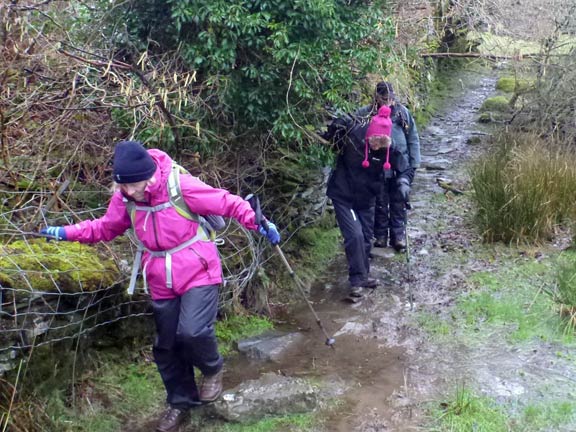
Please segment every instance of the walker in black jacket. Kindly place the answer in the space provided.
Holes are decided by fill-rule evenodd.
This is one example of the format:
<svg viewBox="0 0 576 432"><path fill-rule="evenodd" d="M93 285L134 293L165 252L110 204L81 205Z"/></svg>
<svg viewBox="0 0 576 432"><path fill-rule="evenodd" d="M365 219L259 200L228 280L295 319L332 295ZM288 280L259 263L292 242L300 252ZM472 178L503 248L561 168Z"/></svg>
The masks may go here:
<svg viewBox="0 0 576 432"><path fill-rule="evenodd" d="M381 82L377 84L374 96L374 103L361 108L354 115L366 122L381 106L386 105L391 108L392 130L391 134L393 151L402 155L392 164L393 176L382 183L382 189L376 200L374 234L376 238L375 247L387 247L390 239L390 244L398 251L403 251L406 247L405 238L406 204L416 169L420 166L420 140L414 119L408 109L396 101L392 85L388 82Z"/></svg>
<svg viewBox="0 0 576 432"><path fill-rule="evenodd" d="M377 282L369 277L369 256L373 233L375 201L385 174L385 162L389 169L390 143L390 134L392 126L390 118L390 109L384 105L369 122L353 116L344 116L334 120L324 137L332 141L339 152L335 169L332 173L328 183L327 196L332 199L338 224L344 238L344 245L349 267L349 279L352 296L360 296L362 288L376 288Z"/></svg>

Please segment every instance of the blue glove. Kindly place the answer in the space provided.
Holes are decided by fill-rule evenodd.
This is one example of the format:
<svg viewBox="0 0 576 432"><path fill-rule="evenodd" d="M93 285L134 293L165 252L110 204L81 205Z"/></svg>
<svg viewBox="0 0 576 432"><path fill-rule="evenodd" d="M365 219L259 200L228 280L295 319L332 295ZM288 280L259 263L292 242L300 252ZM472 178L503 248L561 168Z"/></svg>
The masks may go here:
<svg viewBox="0 0 576 432"><path fill-rule="evenodd" d="M56 241L63 240L67 240L66 233L64 228L59 226L48 226L40 230L40 234L46 236L46 240L48 241L53 240L58 240Z"/></svg>
<svg viewBox="0 0 576 432"><path fill-rule="evenodd" d="M267 223L268 228L267 232L262 223L259 227L259 232L267 238L272 245L277 245L280 241L280 234L277 229L277 228L274 223L270 222Z"/></svg>

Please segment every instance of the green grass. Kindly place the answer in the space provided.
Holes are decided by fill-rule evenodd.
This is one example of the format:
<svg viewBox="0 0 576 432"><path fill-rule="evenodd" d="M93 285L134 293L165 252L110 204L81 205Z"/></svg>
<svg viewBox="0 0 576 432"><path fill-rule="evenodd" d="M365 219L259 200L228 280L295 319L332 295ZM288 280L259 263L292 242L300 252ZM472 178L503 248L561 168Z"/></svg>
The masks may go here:
<svg viewBox="0 0 576 432"><path fill-rule="evenodd" d="M341 235L334 216L327 214L312 226L301 228L296 231L293 238L282 247L283 251L288 258L293 271L297 277L305 287L309 286L326 268L339 252L341 247ZM275 299L282 302L303 301L297 289L294 281L281 261L280 257L276 257L276 267L267 266L277 273L274 275L276 287L283 287L274 293Z"/></svg>
<svg viewBox="0 0 576 432"><path fill-rule="evenodd" d="M489 337L492 326L506 329L506 338L513 343L537 339L567 343L573 342L573 337L565 332L563 322L555 310L552 299L546 293L546 288L554 281L555 261L516 263L512 261L504 261L496 273L478 272L471 276L470 281L475 288L461 296L457 301L453 313L455 317L455 325L461 325L465 332L471 332L478 338L478 332Z"/></svg>
<svg viewBox="0 0 576 432"><path fill-rule="evenodd" d="M92 372L78 381L76 387L76 400L74 405L70 405L67 396L61 391L55 391L46 399L46 413L50 413L57 431L106 432L119 431L124 420L138 412L149 413L159 409L165 397L163 385L154 363L148 362L127 363L127 359L121 362L116 356L100 364L99 370Z"/></svg>
<svg viewBox="0 0 576 432"><path fill-rule="evenodd" d="M494 96L486 99L483 103L480 109L481 111L502 112L506 112L510 111L509 99L504 96Z"/></svg>
<svg viewBox="0 0 576 432"><path fill-rule="evenodd" d="M532 80L518 78L511 76L504 76L499 78L496 84L496 89L507 93L522 92L526 91L535 84Z"/></svg>
<svg viewBox="0 0 576 432"><path fill-rule="evenodd" d="M316 422L312 414L295 414L278 417L272 417L266 418L254 423L244 424L227 424L216 426L216 428L207 428L206 431L210 432L214 431L223 432L303 432L312 431Z"/></svg>
<svg viewBox="0 0 576 432"><path fill-rule="evenodd" d="M219 350L222 355L227 356L233 352L233 347L235 342L241 339L257 335L265 331L273 328L273 324L268 318L255 315L235 315L216 323L216 333L219 343Z"/></svg>
<svg viewBox="0 0 576 432"><path fill-rule="evenodd" d="M473 41L479 44L477 48L479 52L486 54L507 56L511 56L533 54L538 54L541 50L541 46L539 42L525 41L505 36L499 36L486 32L469 32L466 36L468 40ZM562 35L559 39L557 44L558 48L554 50L554 54L568 54L572 48L576 47L576 37L568 35Z"/></svg>
<svg viewBox="0 0 576 432"><path fill-rule="evenodd" d="M296 241L299 251L293 251L298 258L298 262L302 263L296 270L300 277L303 272L308 277L314 279L336 255L340 247L340 243L341 235L334 218L328 216L316 226L300 229L296 235Z"/></svg>
<svg viewBox="0 0 576 432"><path fill-rule="evenodd" d="M567 145L550 137L546 138L546 145L543 147L543 139L535 135L518 133L502 133L492 142L490 151L475 162L470 169L470 175L476 212L475 223L486 241L521 242L541 241L550 239L558 225L570 220L576 213L576 201L573 194L576 189L576 154Z"/></svg>
<svg viewBox="0 0 576 432"><path fill-rule="evenodd" d="M494 271L481 271L473 273L468 280L469 289L458 296L451 309L441 314L422 312L417 315L417 326L440 341L445 341L447 337L456 338L462 343L471 344L483 343L487 338L493 338L495 333L511 344L540 340L570 344L576 343L575 333L570 331L555 305L553 297L548 294L555 281L558 262L566 262L555 256L541 261L517 260L503 255L498 258L498 269ZM566 251L561 255L565 259ZM491 261L495 258L486 257Z"/></svg>
<svg viewBox="0 0 576 432"><path fill-rule="evenodd" d="M165 398L165 391L159 374L154 363L141 361L133 364L128 358L112 357L101 360L99 368L80 380L77 385L77 398L76 409L71 408L63 392L54 392L46 402L47 410L54 419L54 423L59 431L104 432L120 431L125 419L137 413L152 413L160 410ZM251 315L237 315L216 323L216 333L220 343L220 350L225 356L231 352L233 343L242 338L252 336L272 328L272 323L267 318Z"/></svg>
<svg viewBox="0 0 576 432"><path fill-rule="evenodd" d="M46 429L50 431L75 432L109 432L121 430L121 421L114 415L104 414L99 406L92 408L87 407L85 411L75 411L69 407L65 406L63 402L64 399L62 395L55 394L46 402L46 412L50 414L53 422L53 426Z"/></svg>
<svg viewBox="0 0 576 432"><path fill-rule="evenodd" d="M565 252L561 257L557 268L555 289L553 290L552 294L553 299L558 303L576 308L576 253L572 251L570 252Z"/></svg>
<svg viewBox="0 0 576 432"><path fill-rule="evenodd" d="M432 409L431 414L436 419L430 431L433 432L509 432L507 417L505 411L488 398L476 395L471 390L464 388L459 388L453 398L444 402L438 407Z"/></svg>
<svg viewBox="0 0 576 432"><path fill-rule="evenodd" d="M536 431L551 430L565 424L576 421L576 404L572 401L557 401L555 402L549 402L538 405L529 405L524 408L520 422L523 426L523 430L527 432Z"/></svg>
<svg viewBox="0 0 576 432"><path fill-rule="evenodd" d="M148 407L153 406L164 399L164 388L159 374L154 363L150 362L133 364L124 364L116 367L110 366L98 380L99 386L103 393L107 394L113 399L115 411L124 415L130 415L138 411L143 407Z"/></svg>
<svg viewBox="0 0 576 432"><path fill-rule="evenodd" d="M559 351L557 357L574 363L570 348L576 343L574 331L567 332L565 324L559 316L552 297L546 293L556 282L559 265L567 267L576 265L576 252L549 253L548 257L538 260L527 257L519 259L517 254L503 252L497 247L500 252L486 255L482 259L493 264L494 270L473 273L468 280L470 288L458 297L453 307L443 315L420 314L418 320L427 333L437 338L438 342L480 348L487 343L501 343L511 347L526 343L543 341L565 347L566 351ZM428 409L434 419L426 430L430 432L463 432L478 431L535 432L572 429L558 429L576 424L576 403L570 398L553 396L545 386L537 392L543 396L536 401L526 400L525 395L496 402L488 397L476 394L471 389L459 388L445 401ZM480 251L476 259L480 259Z"/></svg>
<svg viewBox="0 0 576 432"><path fill-rule="evenodd" d="M463 387L458 387L453 396L436 406L432 406L429 410L432 419L430 427L426 429L430 432L536 432L557 430L560 426L573 424L576 419L576 403L572 401L548 401L527 404L518 412L514 414L514 401L503 403L499 403L488 397L476 394L470 389Z"/></svg>
<svg viewBox="0 0 576 432"><path fill-rule="evenodd" d="M453 328L451 324L446 317L439 316L434 314L424 312L419 314L417 318L417 321L419 328L425 331L429 334L436 337L441 338L448 336L452 334Z"/></svg>

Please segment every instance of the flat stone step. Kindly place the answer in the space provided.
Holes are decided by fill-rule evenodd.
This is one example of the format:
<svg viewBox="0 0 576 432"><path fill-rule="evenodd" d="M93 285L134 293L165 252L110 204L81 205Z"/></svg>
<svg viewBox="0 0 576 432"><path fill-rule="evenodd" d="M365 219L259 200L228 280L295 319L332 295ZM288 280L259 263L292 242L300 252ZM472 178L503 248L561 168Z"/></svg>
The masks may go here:
<svg viewBox="0 0 576 432"><path fill-rule="evenodd" d="M249 358L264 361L279 361L284 351L294 344L303 340L304 336L300 333L296 332L289 333L273 330L254 337L247 338L237 342L237 349Z"/></svg>

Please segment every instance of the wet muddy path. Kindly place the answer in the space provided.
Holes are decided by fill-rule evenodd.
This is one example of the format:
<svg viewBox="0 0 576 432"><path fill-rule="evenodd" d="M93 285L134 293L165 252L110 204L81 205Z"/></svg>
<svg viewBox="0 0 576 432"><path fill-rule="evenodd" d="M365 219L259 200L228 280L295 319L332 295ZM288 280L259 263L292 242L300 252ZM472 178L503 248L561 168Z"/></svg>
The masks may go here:
<svg viewBox="0 0 576 432"><path fill-rule="evenodd" d="M306 306L294 313L290 329L304 330L305 339L275 364L253 364L240 357L227 363L227 388L245 380L258 378L263 372L272 371L292 376L303 376L322 382L345 401L336 410L326 410L319 431L400 431L425 430L427 404L436 401L459 385L468 385L495 399L519 396L536 397L537 382L544 380L559 391L574 383L575 375L567 376L560 362L550 362L549 352L534 346L511 347L498 336L477 344L443 343L426 335L419 323L423 314L440 314L452 304L457 294L465 289L467 277L476 270L489 271L494 262L479 259L472 251L483 246L469 223L471 213L469 199L448 196L436 183L437 177L449 178L460 188L466 189L466 164L481 150L474 137L490 133L476 121L482 101L494 92L497 71L486 69L470 69L454 72L440 108L426 128L420 132L424 167L417 172L412 198L413 209L409 215L410 262L390 249L373 249L372 276L380 279L381 285L358 304L350 305L342 301L347 285L346 261L342 252L313 287L311 299L325 327L337 339L334 351L324 345L324 337ZM408 292L413 292L415 301L412 310L408 301Z"/></svg>

